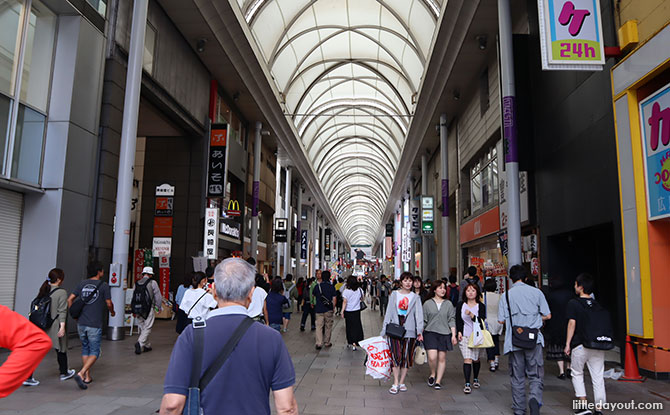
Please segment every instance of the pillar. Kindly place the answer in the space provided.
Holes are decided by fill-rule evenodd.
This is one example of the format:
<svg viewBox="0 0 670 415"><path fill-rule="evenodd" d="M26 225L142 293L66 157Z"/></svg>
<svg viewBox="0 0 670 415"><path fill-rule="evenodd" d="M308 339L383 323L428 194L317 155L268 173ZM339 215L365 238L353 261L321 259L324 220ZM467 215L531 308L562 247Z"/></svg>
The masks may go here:
<svg viewBox="0 0 670 415"><path fill-rule="evenodd" d="M296 263L295 274L294 276L296 281L301 276L303 267L301 263L301 244L302 240L301 236L302 228L302 213L303 191L302 185L298 184L297 191L297 226L295 246L296 256Z"/></svg>
<svg viewBox="0 0 670 415"><path fill-rule="evenodd" d="M275 215L274 213L275 220L282 217L282 210L280 193L281 189L281 164L278 157L276 163L276 177L275 200ZM276 258L276 268L274 271L274 276L280 276L281 272L281 252L280 243L275 240L274 242Z"/></svg>
<svg viewBox="0 0 670 415"><path fill-rule="evenodd" d="M287 219L288 223L287 236L287 240L284 244L284 271L282 277L286 278L287 273L291 273L291 252L290 254L292 226L291 199L292 171L291 167L287 166L286 171L285 197L284 202L284 215Z"/></svg>
<svg viewBox="0 0 670 415"><path fill-rule="evenodd" d="M441 176L441 193L442 201L441 224L441 241L440 245L441 261L441 278L449 278L450 263L449 258L450 253L449 240L449 182L448 177L449 173L448 164L448 139L447 118L446 114L441 114L440 119L440 140Z"/></svg>
<svg viewBox="0 0 670 415"><path fill-rule="evenodd" d="M254 151L254 164L253 179L252 202L252 213L250 243L251 255L255 260L257 257L258 235L258 219L259 197L261 158L262 134L262 122L256 122L255 128Z"/></svg>
<svg viewBox="0 0 670 415"><path fill-rule="evenodd" d="M423 235L422 231L421 258L421 275L424 280L427 278L434 279L434 276L428 275L430 271L430 257L429 253L430 247L429 245L431 236L427 235ZM427 155L423 154L421 158L421 196L428 196L428 164ZM421 210L421 218L423 215L423 210Z"/></svg>

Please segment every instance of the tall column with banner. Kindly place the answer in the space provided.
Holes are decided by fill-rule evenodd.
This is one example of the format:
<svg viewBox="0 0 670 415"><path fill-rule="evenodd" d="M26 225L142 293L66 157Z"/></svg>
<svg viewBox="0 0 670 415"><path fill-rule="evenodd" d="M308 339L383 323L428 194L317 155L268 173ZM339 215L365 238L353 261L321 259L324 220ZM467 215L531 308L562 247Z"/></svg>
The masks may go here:
<svg viewBox="0 0 670 415"><path fill-rule="evenodd" d="M289 226L289 222L287 218L275 218L275 239L274 241L276 246L278 247L282 244L285 244L287 241L287 235ZM279 264L279 256L277 259ZM276 272L279 273L279 270Z"/></svg>
<svg viewBox="0 0 670 415"><path fill-rule="evenodd" d="M258 215L259 203L260 181L261 154L262 138L262 123L257 122L255 128L254 153L253 187L252 192L252 213L250 244L250 254L255 260L257 257L258 235Z"/></svg>
<svg viewBox="0 0 670 415"><path fill-rule="evenodd" d="M409 266L411 259L411 241L410 218L410 200L406 198L403 202L403 210L402 233L402 255L403 271L411 271Z"/></svg>
<svg viewBox="0 0 670 415"><path fill-rule="evenodd" d="M291 273L291 232L293 225L293 216L291 211L292 175L292 168L287 165L286 172L285 202L284 213L288 221L288 224L286 240L284 246L284 271L282 276L285 278L287 274Z"/></svg>
<svg viewBox="0 0 670 415"><path fill-rule="evenodd" d="M312 272L312 277L316 277L316 272L319 268L317 262L317 249L318 243L317 245L318 236L317 238L318 228L318 223L317 219L318 213L318 209L315 204L312 210L312 263L313 267Z"/></svg>
<svg viewBox="0 0 670 415"><path fill-rule="evenodd" d="M207 208L218 207L223 208L223 200L226 196L225 192L226 186L225 180L226 162L227 130L227 125L223 124L212 124L211 128L208 159L207 188L207 193L208 201Z"/></svg>
<svg viewBox="0 0 670 415"><path fill-rule="evenodd" d="M442 278L448 278L450 271L450 264L449 257L450 253L449 228L449 181L448 177L449 173L448 164L448 141L447 118L447 114L441 114L440 119L440 155L441 169L440 173L441 179L441 199L442 204L441 221L441 237L440 241L441 273Z"/></svg>
<svg viewBox="0 0 670 415"><path fill-rule="evenodd" d="M297 219L295 244L296 260L296 272L295 279L299 278L302 274L303 265L304 263L301 250L302 246L302 213L303 191L302 185L298 184L297 189Z"/></svg>
<svg viewBox="0 0 670 415"><path fill-rule="evenodd" d="M421 232L421 274L424 279L429 276L430 266L430 237L433 236L425 233L422 225ZM423 198L428 192L428 159L426 154L422 154L421 161L421 190L422 200L421 207L423 216ZM420 219L423 225L423 217Z"/></svg>
<svg viewBox="0 0 670 415"><path fill-rule="evenodd" d="M324 268L328 268L328 264L330 263L331 259L331 254L332 232L330 228L326 228L324 232L324 255L323 253L324 261Z"/></svg>
<svg viewBox="0 0 670 415"><path fill-rule="evenodd" d="M412 274L416 274L416 243L421 241L420 234L421 236L420 228L421 224L420 209L420 197L416 197L414 194L414 186L415 182L413 178L410 181L409 199L410 219L410 247L411 251L410 255L410 266L409 270Z"/></svg>
<svg viewBox="0 0 670 415"><path fill-rule="evenodd" d="M401 201L399 210L396 211L394 217L394 233L395 237L394 246L394 278L398 279L401 273L402 267L402 248L403 250L402 241L402 213L403 205Z"/></svg>

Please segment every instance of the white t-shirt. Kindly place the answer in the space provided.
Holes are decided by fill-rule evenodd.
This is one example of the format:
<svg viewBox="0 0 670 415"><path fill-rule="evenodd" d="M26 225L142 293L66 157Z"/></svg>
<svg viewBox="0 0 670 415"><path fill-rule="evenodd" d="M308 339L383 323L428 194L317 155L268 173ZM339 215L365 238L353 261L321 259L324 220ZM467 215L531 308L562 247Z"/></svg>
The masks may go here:
<svg viewBox="0 0 670 415"><path fill-rule="evenodd" d="M263 307L265 300L267 296L267 292L263 288L259 287L255 287L254 291L252 295L252 300L250 304L247 309L247 315L252 318L259 316L263 313Z"/></svg>
<svg viewBox="0 0 670 415"><path fill-rule="evenodd" d="M195 289L190 288L185 291L179 308L187 314L188 318L202 317L205 318L210 309L217 307L217 303L211 294L207 293L204 289L200 288Z"/></svg>
<svg viewBox="0 0 670 415"><path fill-rule="evenodd" d="M437 307L438 311L440 310L442 305L444 301L440 302L435 301L435 303Z"/></svg>
<svg viewBox="0 0 670 415"><path fill-rule="evenodd" d="M408 309L410 302L411 304L412 297L415 293L411 292L408 294L401 294L398 290L396 298L397 300L396 307L398 311L398 315L402 316L406 316L408 313Z"/></svg>
<svg viewBox="0 0 670 415"><path fill-rule="evenodd" d="M342 294L343 299L346 299L347 303L346 304L346 309L343 311L356 311L360 310L360 304L362 291L359 289L354 291L346 288Z"/></svg>

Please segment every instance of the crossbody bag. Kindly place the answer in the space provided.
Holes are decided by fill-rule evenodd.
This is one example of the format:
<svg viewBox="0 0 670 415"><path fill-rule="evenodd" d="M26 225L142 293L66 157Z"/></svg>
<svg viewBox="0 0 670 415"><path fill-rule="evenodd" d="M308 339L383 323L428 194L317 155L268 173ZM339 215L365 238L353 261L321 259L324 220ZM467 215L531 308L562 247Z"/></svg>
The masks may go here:
<svg viewBox="0 0 670 415"><path fill-rule="evenodd" d="M366 309L367 309L367 305L364 299L364 295L361 289L359 288L360 295L361 295L360 299L359 310L362 311Z"/></svg>
<svg viewBox="0 0 670 415"><path fill-rule="evenodd" d="M77 319L80 317L83 310L86 304L83 300L81 294L75 298L70 307L69 311L70 315L73 319ZM96 293L97 293L99 288L103 283L101 280L100 282L91 293L88 298L94 298Z"/></svg>
<svg viewBox="0 0 670 415"><path fill-rule="evenodd" d="M526 350L531 350L536 347L539 330L539 328L533 328L522 326L514 326L512 319L512 314L509 295L509 287L505 290L510 321L510 326L512 329L512 345L515 347Z"/></svg>

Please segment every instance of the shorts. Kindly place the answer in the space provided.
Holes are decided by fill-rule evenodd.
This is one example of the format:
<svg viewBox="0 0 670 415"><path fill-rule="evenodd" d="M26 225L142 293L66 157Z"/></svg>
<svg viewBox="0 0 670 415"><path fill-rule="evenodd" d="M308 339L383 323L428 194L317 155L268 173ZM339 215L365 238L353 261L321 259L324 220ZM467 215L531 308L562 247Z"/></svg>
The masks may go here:
<svg viewBox="0 0 670 415"><path fill-rule="evenodd" d="M78 334L81 341L82 349L82 356L94 356L97 358L100 356L101 346L102 328L95 328L86 326L78 325Z"/></svg>
<svg viewBox="0 0 670 415"><path fill-rule="evenodd" d="M429 331L425 331L423 334L424 339L423 343L426 350L450 351L453 350L453 346L451 340L452 335L450 334L445 335L434 332Z"/></svg>
<svg viewBox="0 0 670 415"><path fill-rule="evenodd" d="M272 324L271 322L270 327L278 331L281 331L281 324L273 323Z"/></svg>
<svg viewBox="0 0 670 415"><path fill-rule="evenodd" d="M459 347L463 357L463 359L470 359L474 361L479 361L480 355L482 349L478 348L472 348L468 347L469 337L463 337L463 338L459 344Z"/></svg>
<svg viewBox="0 0 670 415"><path fill-rule="evenodd" d="M291 314L293 313L287 312L289 313L286 312L282 313L283 318L287 319L288 320L292 319L291 318Z"/></svg>

